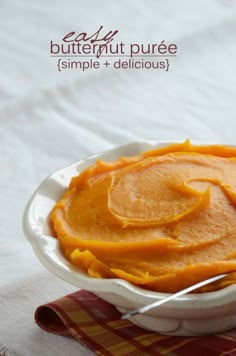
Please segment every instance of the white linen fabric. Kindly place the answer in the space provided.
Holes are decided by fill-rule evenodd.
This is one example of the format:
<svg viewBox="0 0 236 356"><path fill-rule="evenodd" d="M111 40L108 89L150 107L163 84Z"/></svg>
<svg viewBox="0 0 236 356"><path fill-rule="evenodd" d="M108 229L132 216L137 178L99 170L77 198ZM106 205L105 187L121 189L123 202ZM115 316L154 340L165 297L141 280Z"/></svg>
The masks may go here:
<svg viewBox="0 0 236 356"><path fill-rule="evenodd" d="M73 340L49 334L41 330L33 322L33 312L38 305L72 292L76 289L48 273L38 261L23 235L21 223L24 208L32 193L43 179L53 171L91 154L133 141L140 141L149 139L167 141L183 140L189 138L195 141L234 144L236 140L235 102L236 94L235 60L236 56L236 3L230 0L169 1L153 0L142 1L122 0L117 2L91 0L85 1L79 0L59 1L1 0L0 7L0 157L1 162L0 189L1 202L0 231L1 246L0 251L1 276L0 291L0 342L2 354L33 355L85 355L90 353ZM49 56L49 40L59 40L70 31L94 33L102 24L107 31L118 29L120 42L159 43L164 40L178 45L177 57L171 59L171 65L168 72L149 70L115 70L111 68L85 71L75 70L57 72L55 59Z"/></svg>

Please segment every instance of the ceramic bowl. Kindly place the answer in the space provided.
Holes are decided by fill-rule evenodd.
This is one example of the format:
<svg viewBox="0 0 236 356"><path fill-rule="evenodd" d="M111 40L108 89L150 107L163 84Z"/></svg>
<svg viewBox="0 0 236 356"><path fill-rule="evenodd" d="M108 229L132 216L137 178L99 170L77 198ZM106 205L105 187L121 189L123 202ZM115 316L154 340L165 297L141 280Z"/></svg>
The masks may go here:
<svg viewBox="0 0 236 356"><path fill-rule="evenodd" d="M82 271L71 264L64 258L57 240L53 237L49 222L49 214L56 201L60 198L70 182L71 177L76 175L94 162L100 157L107 161L114 160L121 156L130 156L152 148L168 144L170 142L156 142L148 141L129 144L93 156L70 165L54 173L43 181L30 200L25 210L23 222L25 234L38 258L46 268L58 277L73 285L91 292L112 304L123 313L127 312L168 296L168 294L149 291L133 285L126 281L119 279L98 279L90 277ZM143 314L131 318L132 322L146 329L165 334L183 336L195 336L223 332L236 326L236 284L218 291L207 293L186 295Z"/></svg>

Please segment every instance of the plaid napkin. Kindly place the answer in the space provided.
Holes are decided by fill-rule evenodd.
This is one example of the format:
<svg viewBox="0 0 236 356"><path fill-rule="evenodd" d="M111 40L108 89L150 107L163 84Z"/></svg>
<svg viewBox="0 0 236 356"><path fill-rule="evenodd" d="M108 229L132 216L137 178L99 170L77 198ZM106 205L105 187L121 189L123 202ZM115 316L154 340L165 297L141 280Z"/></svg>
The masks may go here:
<svg viewBox="0 0 236 356"><path fill-rule="evenodd" d="M149 332L133 324L127 320L120 320L120 313L110 304L106 302L89 292L81 290L57 300L38 307L35 313L35 318L37 325L46 331L70 337L72 336L97 355L103 355L107 356L112 355L120 356L127 355L166 355L197 356L236 355L236 328L226 333L212 336L202 337L187 337L189 338L161 335L155 332Z"/></svg>

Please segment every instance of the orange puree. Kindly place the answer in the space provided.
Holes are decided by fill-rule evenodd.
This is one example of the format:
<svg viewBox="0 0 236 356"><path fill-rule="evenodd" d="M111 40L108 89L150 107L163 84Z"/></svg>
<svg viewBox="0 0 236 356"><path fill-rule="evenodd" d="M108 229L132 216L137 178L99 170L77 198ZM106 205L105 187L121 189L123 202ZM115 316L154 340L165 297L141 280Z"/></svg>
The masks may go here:
<svg viewBox="0 0 236 356"><path fill-rule="evenodd" d="M183 143L162 147L131 157L123 157L114 162L104 162L100 160L72 179L68 189L52 210L51 217L58 238L65 256L75 265L79 267L93 277L102 278L121 278L147 289L163 292L175 292L199 281L223 272L232 272L224 279L199 291L215 290L236 282L236 254L236 149L224 146L193 146L188 140Z"/></svg>

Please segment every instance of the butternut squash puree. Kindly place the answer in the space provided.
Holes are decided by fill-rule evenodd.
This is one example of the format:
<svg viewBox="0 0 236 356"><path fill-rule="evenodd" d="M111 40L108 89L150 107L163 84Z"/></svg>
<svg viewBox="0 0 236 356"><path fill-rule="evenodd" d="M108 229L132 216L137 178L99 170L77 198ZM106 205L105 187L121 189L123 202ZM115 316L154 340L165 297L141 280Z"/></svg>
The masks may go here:
<svg viewBox="0 0 236 356"><path fill-rule="evenodd" d="M100 160L72 179L68 189L52 210L51 217L56 233L66 258L93 277L100 278L121 278L147 289L163 292L175 292L192 284L220 273L231 272L225 279L203 288L201 292L216 290L236 282L236 229L236 148L217 145L213 146L193 146L188 140L183 143L171 145L152 150L133 157L123 157L114 162L104 162Z"/></svg>

